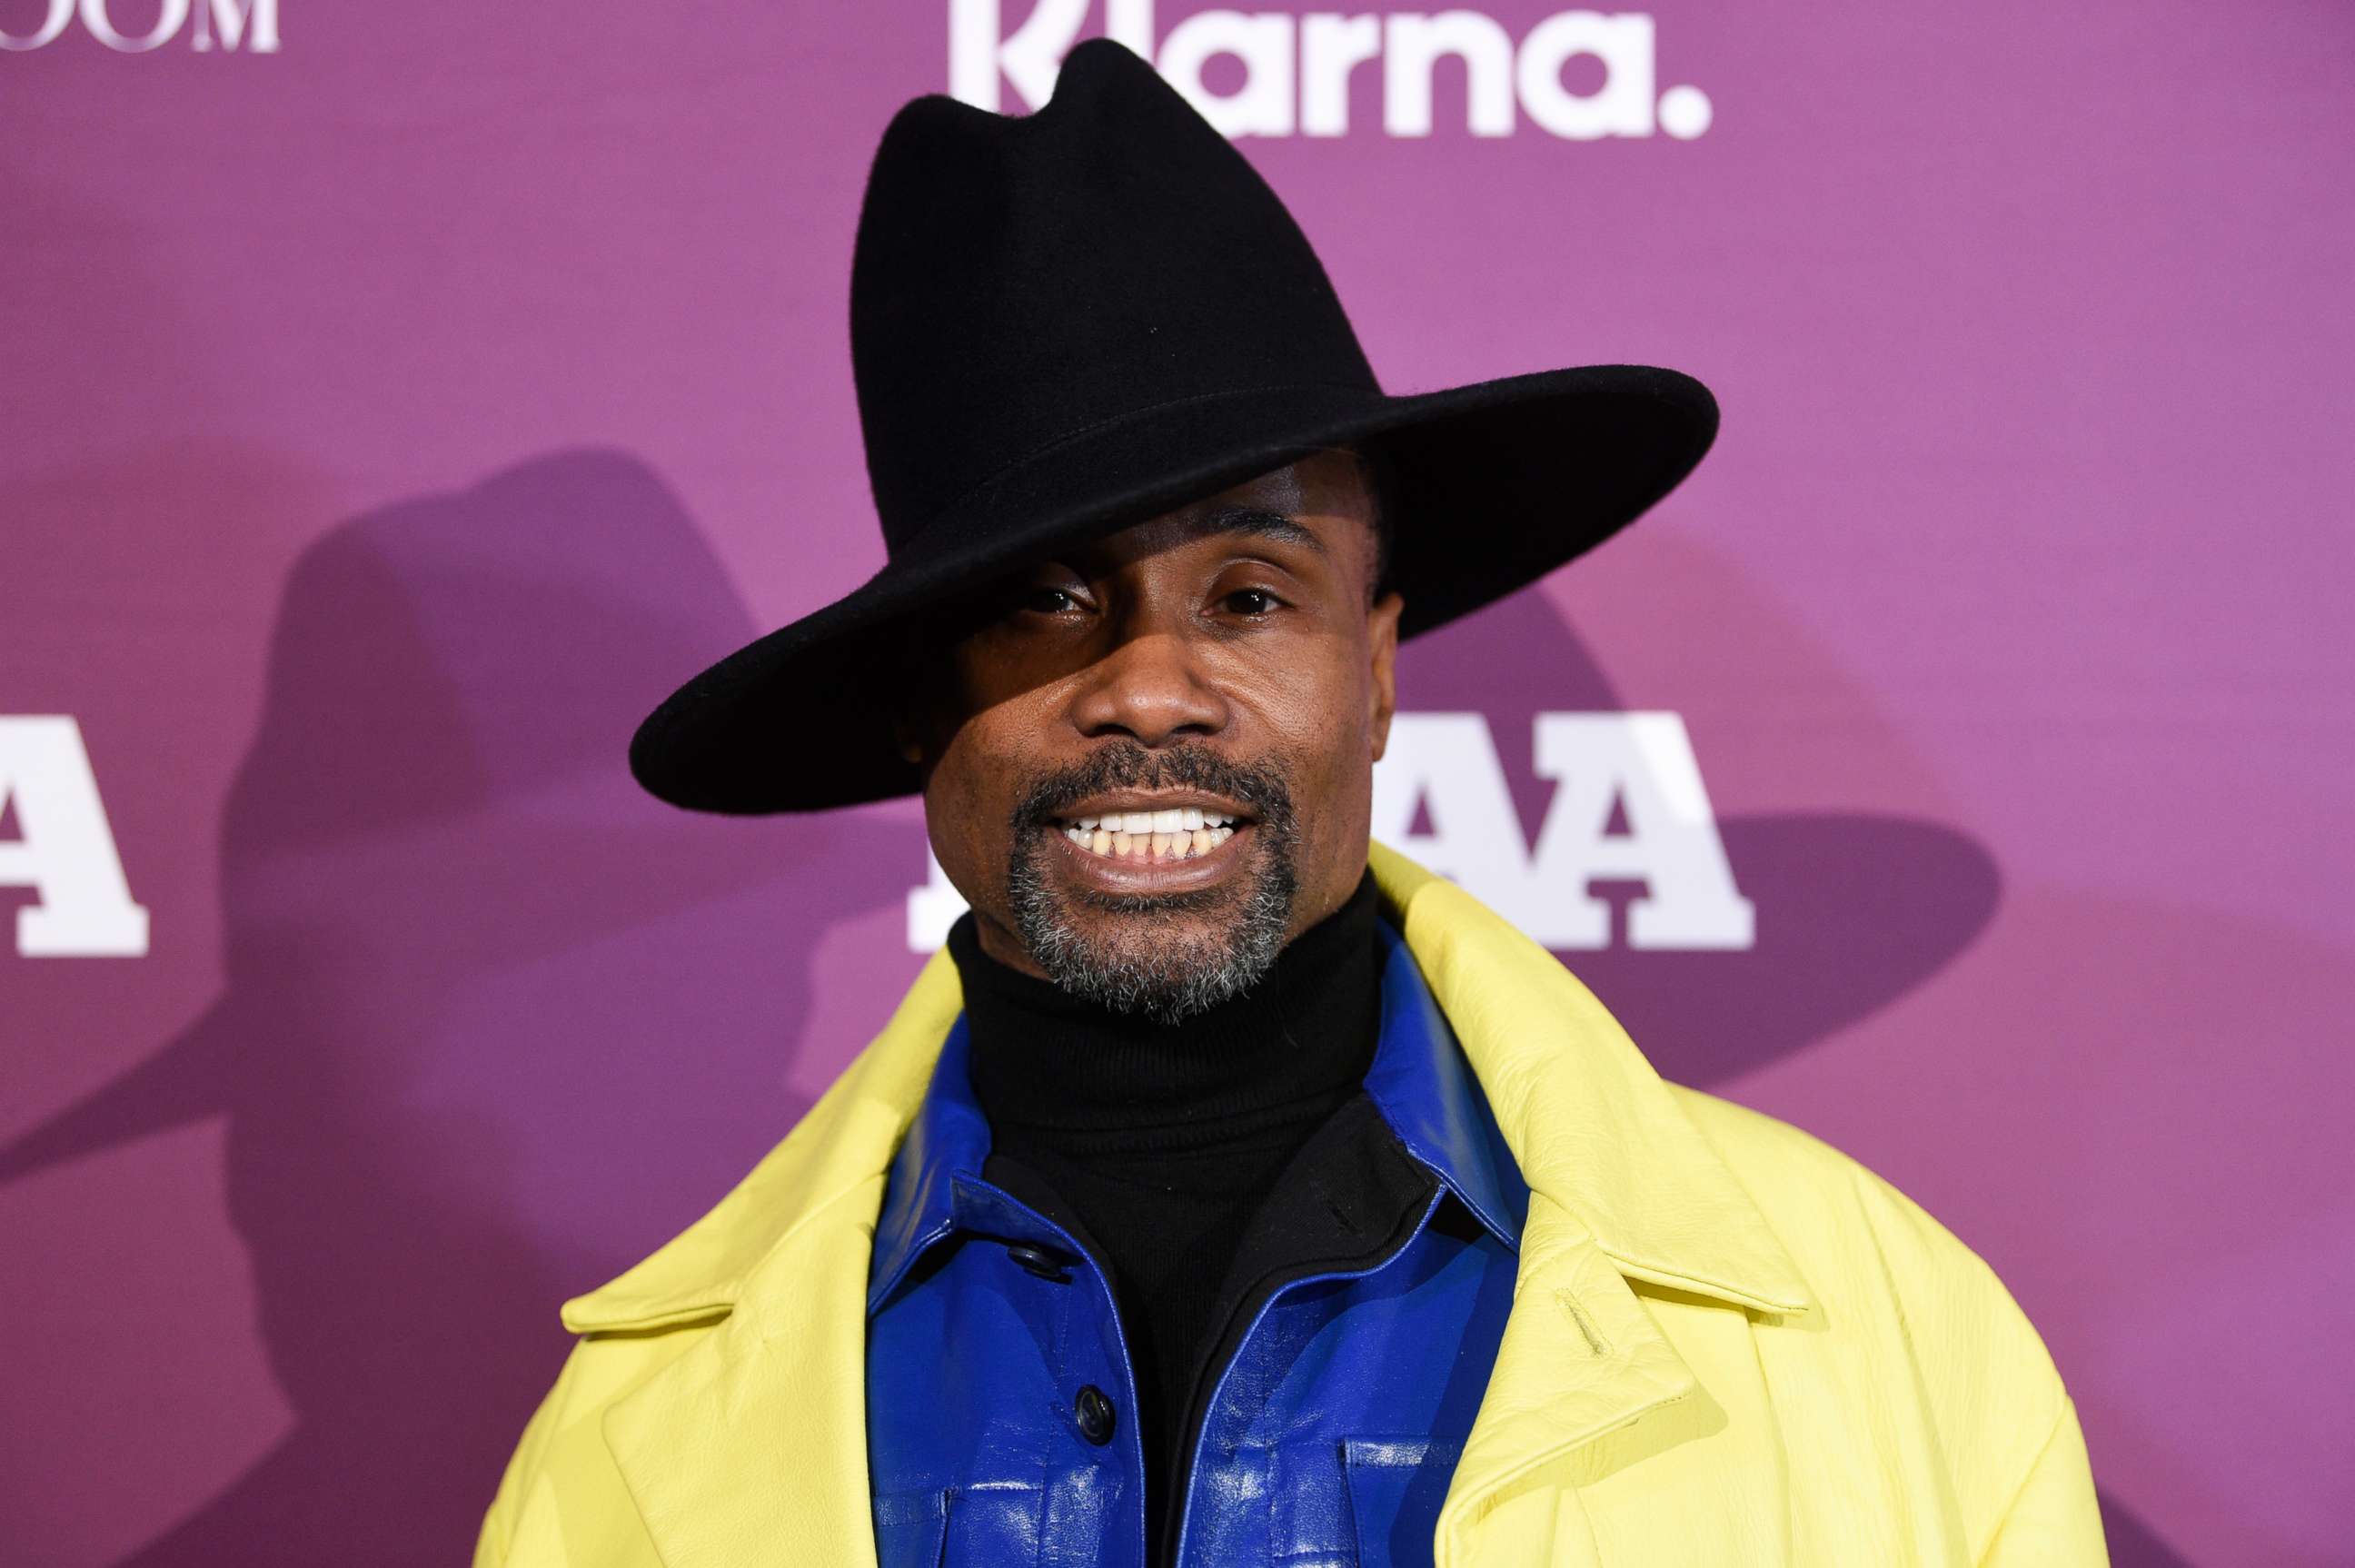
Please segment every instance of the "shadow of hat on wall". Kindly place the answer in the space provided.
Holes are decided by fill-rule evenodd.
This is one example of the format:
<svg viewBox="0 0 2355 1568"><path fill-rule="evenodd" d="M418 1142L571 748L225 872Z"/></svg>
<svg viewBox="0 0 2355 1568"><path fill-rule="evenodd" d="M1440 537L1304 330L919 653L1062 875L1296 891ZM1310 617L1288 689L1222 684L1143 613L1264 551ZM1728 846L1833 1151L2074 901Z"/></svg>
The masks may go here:
<svg viewBox="0 0 2355 1568"><path fill-rule="evenodd" d="M463 1561L513 1440L569 1344L556 1305L651 1250L730 1186L806 1108L786 1082L808 1019L821 942L838 924L899 896L872 867L911 856L907 828L864 816L751 825L684 815L645 796L621 765L630 724L675 667L750 633L750 617L691 519L644 464L613 452L581 450L526 462L466 490L409 499L338 525L301 556L281 596L258 731L235 776L219 837L226 989L198 1017L126 1073L0 1147L1 1183L195 1122L221 1121L229 1215L246 1250L271 1371L294 1416L292 1430L230 1486L130 1560L138 1563ZM210 1302L181 1300L174 1322L205 1322ZM159 1207L218 1200L155 1193Z"/></svg>

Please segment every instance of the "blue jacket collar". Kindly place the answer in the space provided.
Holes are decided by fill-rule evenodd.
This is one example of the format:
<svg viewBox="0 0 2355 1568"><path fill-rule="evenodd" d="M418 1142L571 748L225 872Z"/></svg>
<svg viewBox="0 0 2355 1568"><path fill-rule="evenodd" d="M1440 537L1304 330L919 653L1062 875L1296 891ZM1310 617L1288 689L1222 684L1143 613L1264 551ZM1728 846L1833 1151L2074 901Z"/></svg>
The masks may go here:
<svg viewBox="0 0 2355 1568"><path fill-rule="evenodd" d="M1465 1058L1401 935L1386 918L1376 923L1382 946L1380 1031L1363 1088L1412 1156L1433 1173L1502 1243L1517 1249L1529 1193ZM923 1250L954 1231L985 1220L1003 1226L1002 1206L979 1201L989 1189L978 1176L991 1147L988 1124L969 1086L967 1020L961 1013L944 1040L926 1095L891 1166L887 1200L876 1225L867 1309L875 1312Z"/></svg>

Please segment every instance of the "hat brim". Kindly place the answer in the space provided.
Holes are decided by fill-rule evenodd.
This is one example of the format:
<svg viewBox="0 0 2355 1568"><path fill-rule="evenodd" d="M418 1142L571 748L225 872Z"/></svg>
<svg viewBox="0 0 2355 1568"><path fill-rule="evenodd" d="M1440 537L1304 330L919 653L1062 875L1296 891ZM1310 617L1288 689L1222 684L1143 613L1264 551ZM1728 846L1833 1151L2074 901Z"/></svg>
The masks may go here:
<svg viewBox="0 0 2355 1568"><path fill-rule="evenodd" d="M893 736L894 694L877 686L911 618L997 574L1081 539L1111 533L1326 447L1380 438L1393 468L1391 579L1405 597L1400 635L1410 638L1473 611L1572 560L1634 520L1679 484L1706 453L1718 430L1718 405L1700 381L1672 370L1643 366L1590 366L1529 374L1404 397L1354 388L1273 388L1186 400L1077 434L961 499L858 590L740 648L687 680L640 723L628 748L632 774L653 795L687 809L737 815L818 810L908 795L920 787L918 770L900 756Z"/></svg>

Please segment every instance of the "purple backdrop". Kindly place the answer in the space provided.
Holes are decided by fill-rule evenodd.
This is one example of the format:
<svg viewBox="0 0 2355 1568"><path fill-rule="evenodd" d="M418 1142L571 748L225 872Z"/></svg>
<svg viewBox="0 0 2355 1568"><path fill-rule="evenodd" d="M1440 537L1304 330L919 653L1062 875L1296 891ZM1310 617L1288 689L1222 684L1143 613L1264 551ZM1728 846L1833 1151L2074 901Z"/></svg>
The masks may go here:
<svg viewBox="0 0 2355 1568"><path fill-rule="evenodd" d="M554 1307L659 1243L785 1131L913 975L908 892L926 878L919 816L904 804L806 820L705 821L641 797L623 766L628 727L692 668L854 586L879 564L847 367L847 251L868 155L895 106L976 69L1016 109L1061 0L1007 58L952 60L952 18L995 44L1033 3L640 5L0 0L0 1557L14 1565L457 1560L520 1424L566 1349ZM1690 369L1726 406L1718 451L1660 511L1570 571L1403 656L1406 708L1484 715L1528 848L1550 808L1530 739L1540 713L1678 715L1726 864L1756 918L1749 946L1638 946L1616 881L1610 942L1565 953L1666 1073L1796 1121L1896 1180L1995 1264L2041 1328L2080 1404L2119 1564L2355 1562L2355 1430L2340 1371L2355 1315L2355 1203L2347 1177L2355 859L2339 805L2355 752L2350 644L2355 12L2338 3L1753 6L1659 0L1649 37L1487 0L1414 130L1413 21L1391 20L1338 106L1295 5L1252 27L1120 0L1167 71L1207 49L1198 78L1317 243L1391 390L1614 358ZM145 917L90 926L115 955L43 954L41 911L107 897L111 862Z"/></svg>

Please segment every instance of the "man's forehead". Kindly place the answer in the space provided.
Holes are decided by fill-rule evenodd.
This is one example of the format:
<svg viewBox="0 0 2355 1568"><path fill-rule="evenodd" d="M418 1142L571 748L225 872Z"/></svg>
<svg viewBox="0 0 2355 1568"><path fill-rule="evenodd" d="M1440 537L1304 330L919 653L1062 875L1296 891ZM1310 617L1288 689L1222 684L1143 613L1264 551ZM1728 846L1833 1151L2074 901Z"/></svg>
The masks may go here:
<svg viewBox="0 0 2355 1568"><path fill-rule="evenodd" d="M1332 448L1310 453L1193 503L1178 511L1210 509L1225 505L1260 507L1289 515L1321 514L1367 518L1372 502L1366 461L1352 449Z"/></svg>
<svg viewBox="0 0 2355 1568"><path fill-rule="evenodd" d="M1327 552L1338 534L1353 526L1370 527L1372 502L1360 461L1354 453L1338 450L1311 454L1092 541L1082 550L1122 557L1148 553L1209 536L1243 534Z"/></svg>

